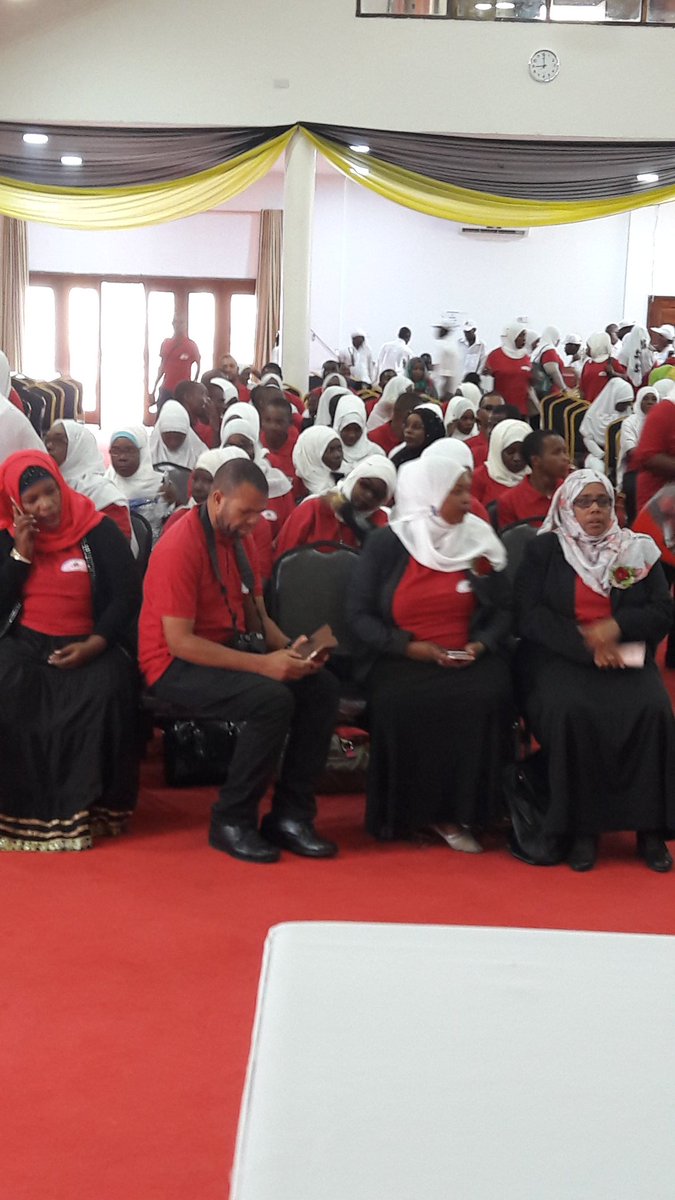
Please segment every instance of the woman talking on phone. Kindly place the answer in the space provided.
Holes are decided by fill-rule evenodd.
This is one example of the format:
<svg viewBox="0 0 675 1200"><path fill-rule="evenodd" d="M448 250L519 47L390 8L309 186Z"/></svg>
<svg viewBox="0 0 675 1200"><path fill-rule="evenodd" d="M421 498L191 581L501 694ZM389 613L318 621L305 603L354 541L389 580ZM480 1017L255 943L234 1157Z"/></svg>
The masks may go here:
<svg viewBox="0 0 675 1200"><path fill-rule="evenodd" d="M140 606L140 585L130 547L115 523L97 511L91 500L68 487L50 455L36 451L24 451L11 455L0 468L0 664L2 769L0 773L0 850L80 850L90 848L94 835L120 833L135 806L137 786L135 715L136 667L123 646Z"/></svg>
<svg viewBox="0 0 675 1200"><path fill-rule="evenodd" d="M398 504L391 526L371 534L356 566L349 607L352 630L361 646L369 697L371 753L367 794L367 828L379 839L411 836L431 826L453 849L477 854L482 848L471 831L489 825L500 805L502 768L507 760L513 711L509 667L499 651L510 629L510 614L505 551L489 525L471 513L471 473L464 464L428 454L402 467L399 477L406 504Z"/></svg>

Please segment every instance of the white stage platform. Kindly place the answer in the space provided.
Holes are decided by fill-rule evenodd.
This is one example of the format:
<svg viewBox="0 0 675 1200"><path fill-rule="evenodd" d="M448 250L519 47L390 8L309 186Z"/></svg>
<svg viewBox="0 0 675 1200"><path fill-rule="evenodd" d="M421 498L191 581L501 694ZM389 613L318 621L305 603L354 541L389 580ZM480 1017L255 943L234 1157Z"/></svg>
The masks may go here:
<svg viewBox="0 0 675 1200"><path fill-rule="evenodd" d="M232 1200L674 1200L675 1172L671 1155L675 1122L675 938L519 929L325 923L278 925L268 936L234 1169Z"/></svg>

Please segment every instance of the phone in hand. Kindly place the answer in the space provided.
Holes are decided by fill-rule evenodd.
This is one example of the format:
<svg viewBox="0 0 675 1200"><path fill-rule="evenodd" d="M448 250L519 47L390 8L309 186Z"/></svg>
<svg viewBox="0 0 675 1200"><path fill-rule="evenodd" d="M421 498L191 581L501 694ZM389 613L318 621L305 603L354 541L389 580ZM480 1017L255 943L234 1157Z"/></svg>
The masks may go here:
<svg viewBox="0 0 675 1200"><path fill-rule="evenodd" d="M446 650L446 656L449 660L462 662L469 661L473 661L473 655L464 650Z"/></svg>
<svg viewBox="0 0 675 1200"><path fill-rule="evenodd" d="M298 647L297 652L303 659L308 659L312 661L327 657L333 649L337 647L338 643L329 625L323 625L311 635L305 643Z"/></svg>

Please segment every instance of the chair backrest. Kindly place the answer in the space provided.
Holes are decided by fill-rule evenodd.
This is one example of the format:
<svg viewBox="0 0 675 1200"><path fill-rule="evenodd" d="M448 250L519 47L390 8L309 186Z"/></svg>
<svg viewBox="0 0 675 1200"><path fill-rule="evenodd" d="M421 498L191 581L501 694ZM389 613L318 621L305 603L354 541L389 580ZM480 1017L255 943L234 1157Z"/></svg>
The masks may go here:
<svg viewBox="0 0 675 1200"><path fill-rule="evenodd" d="M148 520L136 511L130 510L130 519L133 533L135 537L138 549L136 560L142 576L144 576L148 564L153 542L153 532Z"/></svg>
<svg viewBox="0 0 675 1200"><path fill-rule="evenodd" d="M275 565L269 591L271 612L278 625L291 638L311 634L324 624L329 624L338 642L337 655L350 655L352 643L346 620L346 601L352 574L358 558L358 551L337 544L321 542L294 548L282 556Z"/></svg>
<svg viewBox="0 0 675 1200"><path fill-rule="evenodd" d="M588 409L588 404L583 401L578 401L568 409L565 415L566 427L566 439L568 452L573 466L582 466L587 452L581 432L581 424Z"/></svg>
<svg viewBox="0 0 675 1200"><path fill-rule="evenodd" d="M522 561L527 546L537 535L537 529L527 522L523 522L509 527L502 532L501 538L507 554L507 565L506 569L509 580L513 585L519 567Z"/></svg>

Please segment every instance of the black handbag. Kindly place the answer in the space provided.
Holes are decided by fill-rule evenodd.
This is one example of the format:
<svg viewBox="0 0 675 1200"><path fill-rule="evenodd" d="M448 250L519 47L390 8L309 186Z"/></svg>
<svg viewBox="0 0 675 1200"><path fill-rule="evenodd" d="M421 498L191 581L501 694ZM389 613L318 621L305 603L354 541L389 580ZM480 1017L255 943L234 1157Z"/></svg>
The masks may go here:
<svg viewBox="0 0 675 1200"><path fill-rule="evenodd" d="M359 793L365 791L370 749L369 735L364 731L354 727L338 726L332 737L326 763L321 777L317 783L316 791L320 794L340 794Z"/></svg>
<svg viewBox="0 0 675 1200"><path fill-rule="evenodd" d="M509 839L509 848L513 856L531 865L548 866L555 865L562 861L566 852L565 839L544 833L544 822L549 800L547 766L543 752L539 750L521 761L509 764L504 771L504 793L511 820L511 833Z"/></svg>
<svg viewBox="0 0 675 1200"><path fill-rule="evenodd" d="M163 752L167 786L180 788L219 785L224 783L234 751L238 727L233 723L220 720L175 720L165 725Z"/></svg>

